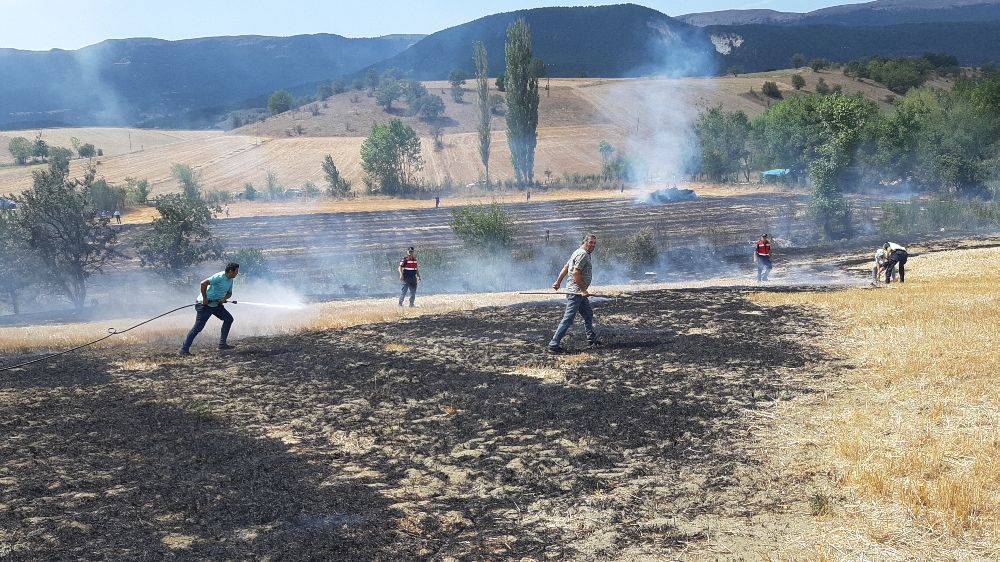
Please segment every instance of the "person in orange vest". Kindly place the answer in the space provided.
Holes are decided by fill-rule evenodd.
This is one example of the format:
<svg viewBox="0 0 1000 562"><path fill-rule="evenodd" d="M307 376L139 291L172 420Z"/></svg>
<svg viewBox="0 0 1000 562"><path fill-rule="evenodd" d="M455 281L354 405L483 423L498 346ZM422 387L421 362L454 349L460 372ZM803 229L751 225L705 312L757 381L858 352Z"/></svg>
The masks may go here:
<svg viewBox="0 0 1000 562"><path fill-rule="evenodd" d="M418 283L421 279L418 266L418 261L414 254L414 247L409 247L407 251L407 255L402 258L398 268L400 276L401 286L401 292L398 303L401 308L408 290L409 292L409 307L414 307L415 296Z"/></svg>
<svg viewBox="0 0 1000 562"><path fill-rule="evenodd" d="M754 254L754 261L757 267L757 281L767 281L772 267L771 256L772 258L771 243L768 236L765 232L757 242Z"/></svg>

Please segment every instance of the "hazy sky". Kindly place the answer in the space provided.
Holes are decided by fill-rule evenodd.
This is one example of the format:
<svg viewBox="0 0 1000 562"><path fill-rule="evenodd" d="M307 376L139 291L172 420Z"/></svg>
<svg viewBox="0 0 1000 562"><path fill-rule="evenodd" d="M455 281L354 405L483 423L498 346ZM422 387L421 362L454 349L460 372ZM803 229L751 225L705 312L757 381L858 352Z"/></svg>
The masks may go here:
<svg viewBox="0 0 1000 562"><path fill-rule="evenodd" d="M113 38L152 37L171 40L222 35L262 35L283 36L314 33L333 33L350 37L369 37L397 33L427 34L491 14L544 6L598 4L620 4L624 1L496 0L485 2L461 0L159 0L154 2L147 0L0 0L0 47L32 50L75 49ZM733 9L763 8L784 11L805 12L824 7L858 2L854 0L651 0L638 3L672 16L689 13Z"/></svg>

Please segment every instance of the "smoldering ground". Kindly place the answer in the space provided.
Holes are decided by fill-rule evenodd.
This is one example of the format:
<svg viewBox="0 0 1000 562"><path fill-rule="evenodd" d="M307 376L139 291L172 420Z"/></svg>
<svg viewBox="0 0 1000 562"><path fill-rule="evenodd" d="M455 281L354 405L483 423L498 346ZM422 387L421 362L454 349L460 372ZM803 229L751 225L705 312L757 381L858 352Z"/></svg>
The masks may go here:
<svg viewBox="0 0 1000 562"><path fill-rule="evenodd" d="M0 443L0 549L9 555L47 558L120 556L261 557L351 559L456 557L461 558L611 558L629 553L664 556L703 542L710 532L704 515L711 514L713 534L776 500L755 481L746 416L780 398L808 391L808 380L835 365L817 346L824 324L810 314L787 308L760 308L746 301L742 289L651 292L596 304L605 347L580 353L583 336L574 329L564 343L574 353L554 358L538 352L559 314L549 308L490 308L353 328L244 340L236 353L186 360L151 349L99 350L69 357L56 368L34 366L0 378L0 422L9 438Z"/></svg>

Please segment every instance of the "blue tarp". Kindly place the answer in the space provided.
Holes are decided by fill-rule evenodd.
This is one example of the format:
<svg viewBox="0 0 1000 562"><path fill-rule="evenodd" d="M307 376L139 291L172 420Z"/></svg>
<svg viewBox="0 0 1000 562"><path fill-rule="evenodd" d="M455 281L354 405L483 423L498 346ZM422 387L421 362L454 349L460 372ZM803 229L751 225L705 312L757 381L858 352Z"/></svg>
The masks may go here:
<svg viewBox="0 0 1000 562"><path fill-rule="evenodd" d="M791 173L791 169L771 169L773 170L768 170L761 173L762 176L783 176L787 175Z"/></svg>

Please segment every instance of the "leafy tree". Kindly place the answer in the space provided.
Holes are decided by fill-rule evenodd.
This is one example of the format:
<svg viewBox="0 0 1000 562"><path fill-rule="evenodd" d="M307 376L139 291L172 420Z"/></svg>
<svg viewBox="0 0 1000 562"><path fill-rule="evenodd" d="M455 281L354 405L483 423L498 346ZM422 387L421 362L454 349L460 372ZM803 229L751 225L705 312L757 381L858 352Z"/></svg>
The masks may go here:
<svg viewBox="0 0 1000 562"><path fill-rule="evenodd" d="M335 79L331 84L331 90L334 95L346 92L348 89L348 82L344 79Z"/></svg>
<svg viewBox="0 0 1000 562"><path fill-rule="evenodd" d="M521 185L533 182L534 153L537 141L538 106L539 102L538 85L538 78L531 73L531 65L532 57L530 28L522 17L510 25L507 30L507 40L505 48L507 103L506 121L508 130L508 145L517 182Z"/></svg>
<svg viewBox="0 0 1000 562"><path fill-rule="evenodd" d="M843 197L843 182L845 173L852 162L856 149L863 139L867 130L879 115L878 109L874 102L866 100L860 95L854 96L835 95L822 98L816 105L816 112L826 140L819 148L817 158L809 164L809 173L814 189L811 207L820 226L828 240L840 237L850 231L849 209Z"/></svg>
<svg viewBox="0 0 1000 562"><path fill-rule="evenodd" d="M495 83L496 87L499 92L506 92L505 86L506 74L501 74L496 78Z"/></svg>
<svg viewBox="0 0 1000 562"><path fill-rule="evenodd" d="M399 119L393 119L386 123L375 124L361 147L362 167L366 175L364 180L369 191L390 194L397 194L413 183L415 173L421 169L423 164L419 139L412 128L403 124Z"/></svg>
<svg viewBox="0 0 1000 562"><path fill-rule="evenodd" d="M817 94L824 96L828 95L831 91L830 87L823 78L819 78L815 89Z"/></svg>
<svg viewBox="0 0 1000 562"><path fill-rule="evenodd" d="M607 166L615 149L612 145L605 140L601 140L598 146L598 149L602 157L602 162L604 166Z"/></svg>
<svg viewBox="0 0 1000 562"><path fill-rule="evenodd" d="M546 76L545 63L539 58L533 57L529 66L529 71L534 77L539 78Z"/></svg>
<svg viewBox="0 0 1000 562"><path fill-rule="evenodd" d="M800 68L805 65L805 60L806 62L805 56L801 53L795 53L791 58L791 68Z"/></svg>
<svg viewBox="0 0 1000 562"><path fill-rule="evenodd" d="M211 259L220 258L222 251L221 244L213 237L209 226L219 208L210 206L200 198L190 198L177 194L169 194L158 197L154 205L160 216L152 221L150 229L141 236L135 245L142 266L153 268L161 275L169 279L178 279L193 265Z"/></svg>
<svg viewBox="0 0 1000 562"><path fill-rule="evenodd" d="M804 174L809 162L816 158L818 148L824 141L824 134L816 108L820 97L807 95L792 97L771 105L764 113L756 117L752 123L751 151L757 164L765 169L773 167L790 169L796 175Z"/></svg>
<svg viewBox="0 0 1000 562"><path fill-rule="evenodd" d="M25 165L32 154L32 144L26 137L14 137L9 141L8 148L17 165Z"/></svg>
<svg viewBox="0 0 1000 562"><path fill-rule="evenodd" d="M45 160L49 155L49 148L47 143L42 138L42 133L38 132L32 147L32 156Z"/></svg>
<svg viewBox="0 0 1000 562"><path fill-rule="evenodd" d="M464 85L468 77L466 71L460 68L454 68L449 72L448 79L449 83L454 87L460 87Z"/></svg>
<svg viewBox="0 0 1000 562"><path fill-rule="evenodd" d="M20 313L19 299L19 293L24 289L32 284L37 275L38 267L37 261L26 242L26 235L20 231L13 212L9 210L0 210L0 293L9 301L15 315Z"/></svg>
<svg viewBox="0 0 1000 562"><path fill-rule="evenodd" d="M63 147L55 146L49 148L49 156L50 162L59 167L64 168L68 171L69 166L69 162L72 157L72 152L68 149Z"/></svg>
<svg viewBox="0 0 1000 562"><path fill-rule="evenodd" d="M493 250L510 248L513 244L515 232L515 224L513 215L504 205L494 202L488 205L481 204L458 207L452 210L452 217L449 223L450 227L466 248L474 250Z"/></svg>
<svg viewBox="0 0 1000 562"><path fill-rule="evenodd" d="M317 92L316 96L318 100L322 101L334 95L334 89L331 84L327 83L321 83L317 88Z"/></svg>
<svg viewBox="0 0 1000 562"><path fill-rule="evenodd" d="M93 182L88 191L92 203L98 210L111 211L116 209L125 208L126 192L125 188L112 185L103 179L98 179Z"/></svg>
<svg viewBox="0 0 1000 562"><path fill-rule="evenodd" d="M491 94L489 104L490 102L490 109L491 113L498 115L504 113L505 104L505 100L503 95L498 94Z"/></svg>
<svg viewBox="0 0 1000 562"><path fill-rule="evenodd" d="M457 103L462 103L464 98L464 90L461 86L457 86L453 85L450 89L450 94L453 100Z"/></svg>
<svg viewBox="0 0 1000 562"><path fill-rule="evenodd" d="M489 163L491 139L491 125L492 115L490 101L488 74L488 62L487 51L482 41L476 41L473 46L473 60L476 71L476 79L479 115L479 121L477 126L479 154L484 167L486 184L490 185Z"/></svg>
<svg viewBox="0 0 1000 562"><path fill-rule="evenodd" d="M73 135L70 140L73 151L78 151L78 150L81 145L81 140Z"/></svg>
<svg viewBox="0 0 1000 562"><path fill-rule="evenodd" d="M410 108L412 114L419 112L421 99L428 94L427 88L420 82L415 80L403 80L400 85L402 97Z"/></svg>
<svg viewBox="0 0 1000 562"><path fill-rule="evenodd" d="M174 163L171 167L171 174L182 186L184 196L190 199L199 199L201 187L200 182L200 175L187 164Z"/></svg>
<svg viewBox="0 0 1000 562"><path fill-rule="evenodd" d="M809 63L809 67L815 72L819 72L819 71L830 67L831 65L830 61L826 59L821 58L812 59Z"/></svg>
<svg viewBox="0 0 1000 562"><path fill-rule="evenodd" d="M725 181L730 175L739 173L743 165L747 166L746 174L749 175L749 153L751 126L747 115L741 111L731 113L723 111L721 106L715 106L701 113L695 125L695 132L699 141L701 166L701 172L714 181Z"/></svg>
<svg viewBox="0 0 1000 562"><path fill-rule="evenodd" d="M772 81L765 81L762 87L762 93L767 96L773 98L777 99L781 99L782 95L778 86L776 82Z"/></svg>
<svg viewBox="0 0 1000 562"><path fill-rule="evenodd" d="M126 176L125 181L126 185L125 188L127 202L138 204L146 204L149 194L149 183L147 179L138 179Z"/></svg>
<svg viewBox="0 0 1000 562"><path fill-rule="evenodd" d="M806 83L804 78L799 74L794 74L791 78L792 86L796 91L800 90L804 87Z"/></svg>
<svg viewBox="0 0 1000 562"><path fill-rule="evenodd" d="M365 71L363 82L365 88L369 90L370 93L374 93L375 89L378 87L379 81L379 76L373 68L370 68Z"/></svg>
<svg viewBox="0 0 1000 562"><path fill-rule="evenodd" d="M438 95L432 94L428 94L419 99L419 114L421 118L430 120L441 116L445 111L445 106L443 101Z"/></svg>
<svg viewBox="0 0 1000 562"><path fill-rule="evenodd" d="M271 115L276 115L290 110L292 106L292 97L290 93L284 90L278 90L269 97L268 103L268 107Z"/></svg>
<svg viewBox="0 0 1000 562"><path fill-rule="evenodd" d="M94 145L90 143L86 143L79 146L77 150L78 155L82 158L93 158L96 154L96 149Z"/></svg>
<svg viewBox="0 0 1000 562"><path fill-rule="evenodd" d="M331 155L327 154L324 158L322 166L323 170L328 186L328 193L333 196L340 197L347 195L350 191L351 187L351 182L342 177L339 171L335 165Z"/></svg>
<svg viewBox="0 0 1000 562"><path fill-rule="evenodd" d="M381 78L375 92L376 101L379 105L383 106L386 111L390 111L392 103L402 95L402 89L398 79L387 71Z"/></svg>
<svg viewBox="0 0 1000 562"><path fill-rule="evenodd" d="M59 167L51 166L48 171L33 172L33 188L14 198L18 207L14 217L17 230L22 233L27 245L38 259L43 279L59 290L80 310L86 304L87 281L94 273L101 272L106 264L117 255L115 248L118 231L101 221L97 210L91 202L88 191L94 180L95 172L93 168L89 168L82 179L70 179Z"/></svg>

